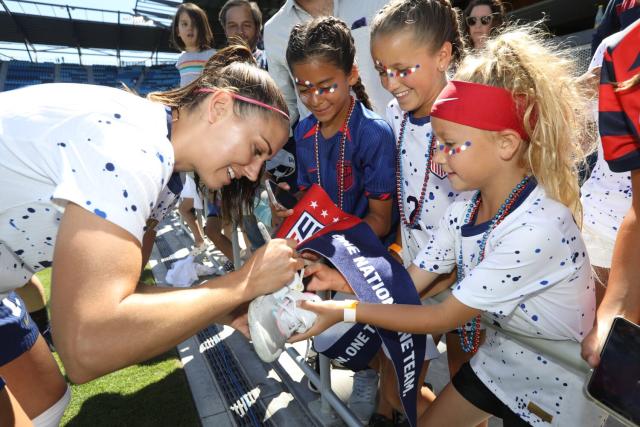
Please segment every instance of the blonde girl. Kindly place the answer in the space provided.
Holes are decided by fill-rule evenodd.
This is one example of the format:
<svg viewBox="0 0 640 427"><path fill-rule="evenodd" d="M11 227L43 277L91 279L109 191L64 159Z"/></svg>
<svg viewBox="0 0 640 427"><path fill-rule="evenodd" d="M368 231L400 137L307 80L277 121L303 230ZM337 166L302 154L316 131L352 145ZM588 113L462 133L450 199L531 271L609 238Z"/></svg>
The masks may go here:
<svg viewBox="0 0 640 427"><path fill-rule="evenodd" d="M476 190L470 201L455 201L448 209L437 232L409 271L419 292L429 288L439 274L457 270L457 282L451 294L441 304L426 306L377 305L332 301L300 304L320 315L311 335L344 318L345 309L353 310L357 321L396 331L416 333L442 333L483 312L492 319L496 328L491 330L470 363L465 364L422 417L420 425L475 426L492 415L502 418L506 426L602 425L604 415L582 395L583 378L545 356L507 337L501 330L538 338L581 342L594 321L594 291L588 256L579 230L580 210L577 164L584 158L578 142L586 128L584 115L589 113L583 96L572 83L573 63L546 46L537 32L527 28L511 30L489 42L482 55L465 58L456 75L439 96L430 114L439 145L436 160L447 172L452 185L457 191ZM345 282L333 276L326 287L343 288ZM429 289L430 295L439 291L438 287ZM471 333L474 346L479 344Z"/></svg>

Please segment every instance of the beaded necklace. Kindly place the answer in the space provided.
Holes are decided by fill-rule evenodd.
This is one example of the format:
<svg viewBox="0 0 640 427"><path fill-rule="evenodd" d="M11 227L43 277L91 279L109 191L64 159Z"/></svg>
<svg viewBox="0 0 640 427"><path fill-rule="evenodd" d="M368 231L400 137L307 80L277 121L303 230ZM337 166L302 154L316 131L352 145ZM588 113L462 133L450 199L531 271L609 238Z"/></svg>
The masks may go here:
<svg viewBox="0 0 640 427"><path fill-rule="evenodd" d="M429 179L431 166L430 163L433 156L435 146L433 132L428 145L425 172L419 200L416 209L416 214L407 220L404 209L404 188L402 184L403 169L402 166L402 152L404 140L404 135L409 114L405 111L401 124L397 144L396 173L396 185L397 189L396 193L401 219L403 224L411 228L419 221L422 213L422 208L426 195L426 191Z"/></svg>
<svg viewBox="0 0 640 427"><path fill-rule="evenodd" d="M340 141L338 163L339 167L338 186L338 192L339 208L343 210L344 186L344 166L345 148L349 122L354 108L355 102L354 98L351 97L349 110L345 121L343 125L343 133ZM316 125L315 134L315 142L314 146L315 152L316 169L318 185L322 187L321 181L320 166L319 154L318 137L320 129L320 122L318 121Z"/></svg>
<svg viewBox="0 0 640 427"><path fill-rule="evenodd" d="M485 249L489 234L506 218L521 195L529 181L530 177L526 176L514 187L507 198L503 203L496 214L492 219L479 244L480 252L478 259L478 264L483 260ZM480 337L480 314L471 322L470 337L468 337L465 327L457 327L463 351L470 353L475 353L478 349ZM473 197L466 213L463 224L468 225L474 221L477 215L482 199L479 190ZM463 266L463 255L462 238L461 240L457 263L457 284L461 283L465 276Z"/></svg>

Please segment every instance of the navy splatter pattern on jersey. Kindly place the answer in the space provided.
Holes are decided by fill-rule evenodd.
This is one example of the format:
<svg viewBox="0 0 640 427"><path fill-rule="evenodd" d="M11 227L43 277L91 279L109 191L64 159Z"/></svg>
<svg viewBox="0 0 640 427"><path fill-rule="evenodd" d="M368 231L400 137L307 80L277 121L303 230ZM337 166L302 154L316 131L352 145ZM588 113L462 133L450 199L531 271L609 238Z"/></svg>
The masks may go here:
<svg viewBox="0 0 640 427"><path fill-rule="evenodd" d="M0 172L0 258L0 294L23 285L34 272L52 265L57 231L66 206L71 202L93 214L122 228L141 242L147 220L162 188L167 184L173 169L173 149L168 139L164 107L118 89L89 85L65 84L49 84L28 87L0 94Z"/></svg>
<svg viewBox="0 0 640 427"><path fill-rule="evenodd" d="M548 198L541 187L532 188L526 199L491 232L487 241L484 259L478 264L479 242L490 223L462 225L469 202L454 202L447 211L434 237L415 261L422 269L445 273L453 270L462 246L465 279L453 288L453 296L465 305L485 311L501 329L532 337L580 342L592 327L595 313L594 287L585 246L570 211L563 205ZM471 361L471 367L487 387L503 402L523 419L534 426L563 425L597 426L602 424L604 416L582 393L584 378L507 337L498 330L487 330L486 340ZM553 421L548 423L529 410L532 403L549 415Z"/></svg>

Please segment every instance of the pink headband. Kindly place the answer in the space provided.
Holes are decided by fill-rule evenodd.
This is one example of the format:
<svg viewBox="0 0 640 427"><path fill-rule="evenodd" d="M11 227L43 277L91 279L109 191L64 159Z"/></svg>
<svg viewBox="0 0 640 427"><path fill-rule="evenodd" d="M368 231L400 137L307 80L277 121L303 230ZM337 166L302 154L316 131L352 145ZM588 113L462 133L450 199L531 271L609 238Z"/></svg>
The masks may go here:
<svg viewBox="0 0 640 427"><path fill-rule="evenodd" d="M287 120L291 120L290 119L289 115L283 111L275 107L262 102L252 98L247 97L231 92L227 92L234 98L248 103L260 106L269 110L274 111L284 116ZM200 88L195 91L198 93L214 93L218 91L216 89L204 88Z"/></svg>

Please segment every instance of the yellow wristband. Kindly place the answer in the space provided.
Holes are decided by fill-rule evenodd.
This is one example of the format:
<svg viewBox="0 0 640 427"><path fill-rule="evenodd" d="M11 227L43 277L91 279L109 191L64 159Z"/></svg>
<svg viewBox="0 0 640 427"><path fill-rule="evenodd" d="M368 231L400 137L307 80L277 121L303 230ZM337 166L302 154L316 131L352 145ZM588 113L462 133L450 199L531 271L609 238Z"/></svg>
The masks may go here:
<svg viewBox="0 0 640 427"><path fill-rule="evenodd" d="M391 243L393 244L389 245L388 250L391 251L395 252L398 256L402 258L402 247L396 243Z"/></svg>
<svg viewBox="0 0 640 427"><path fill-rule="evenodd" d="M356 323L356 308L359 302L358 300L344 300L347 304L344 309L343 312L343 321L346 322L352 323Z"/></svg>

